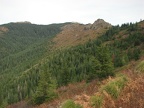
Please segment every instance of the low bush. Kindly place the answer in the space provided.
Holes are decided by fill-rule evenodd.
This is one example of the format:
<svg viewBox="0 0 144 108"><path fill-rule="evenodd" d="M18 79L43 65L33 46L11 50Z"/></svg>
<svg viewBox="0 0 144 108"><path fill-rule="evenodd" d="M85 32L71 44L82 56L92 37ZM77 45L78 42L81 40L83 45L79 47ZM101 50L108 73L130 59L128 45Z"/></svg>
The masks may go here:
<svg viewBox="0 0 144 108"><path fill-rule="evenodd" d="M101 108L102 106L103 100L103 96L101 95L96 94L96 95L91 97L90 102L92 107L97 108Z"/></svg>
<svg viewBox="0 0 144 108"><path fill-rule="evenodd" d="M125 86L127 81L128 81L126 77L124 76L125 75L121 76L109 82L101 88L101 91L103 91L103 90L107 92L109 94L114 98L118 98L119 95L121 91L124 87Z"/></svg>
<svg viewBox="0 0 144 108"><path fill-rule="evenodd" d="M74 101L72 100L66 100L62 105L60 108L82 108L82 106L78 104L74 103Z"/></svg>
<svg viewBox="0 0 144 108"><path fill-rule="evenodd" d="M135 73L144 73L144 61L142 61L136 66L135 71Z"/></svg>

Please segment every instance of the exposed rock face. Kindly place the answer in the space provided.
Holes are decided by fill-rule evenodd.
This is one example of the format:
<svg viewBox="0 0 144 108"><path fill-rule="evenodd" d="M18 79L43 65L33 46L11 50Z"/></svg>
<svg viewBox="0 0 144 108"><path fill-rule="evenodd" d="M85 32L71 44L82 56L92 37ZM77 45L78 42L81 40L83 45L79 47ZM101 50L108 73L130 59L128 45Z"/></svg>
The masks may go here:
<svg viewBox="0 0 144 108"><path fill-rule="evenodd" d="M83 24L75 23L64 26L62 29L70 29L68 30L74 29L78 29L83 28L85 30L89 30L90 29L94 30L104 28L108 28L112 26L111 24L106 22L102 19L100 19L96 20L93 24L89 24L91 23L85 25Z"/></svg>
<svg viewBox="0 0 144 108"><path fill-rule="evenodd" d="M96 20L91 26L91 29L106 28L108 28L112 26L112 25L106 22L102 19L100 19Z"/></svg>
<svg viewBox="0 0 144 108"><path fill-rule="evenodd" d="M86 24L84 30L87 30L91 28L92 24L88 23L90 24Z"/></svg>
<svg viewBox="0 0 144 108"><path fill-rule="evenodd" d="M96 20L93 24L86 24L84 30L89 30L90 29L94 30L104 28L108 28L112 26L112 25L106 22L102 19L100 19Z"/></svg>

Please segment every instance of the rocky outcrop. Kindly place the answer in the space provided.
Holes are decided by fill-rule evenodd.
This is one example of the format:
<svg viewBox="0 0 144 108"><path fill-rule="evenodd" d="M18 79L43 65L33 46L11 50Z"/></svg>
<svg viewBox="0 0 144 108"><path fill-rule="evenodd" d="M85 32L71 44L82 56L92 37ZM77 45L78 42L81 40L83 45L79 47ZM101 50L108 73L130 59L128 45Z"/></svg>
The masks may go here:
<svg viewBox="0 0 144 108"><path fill-rule="evenodd" d="M92 24L88 23L90 24L86 24L84 28L84 30L89 30L91 28Z"/></svg>
<svg viewBox="0 0 144 108"><path fill-rule="evenodd" d="M91 26L91 29L106 28L108 28L112 26L112 25L106 22L102 19L100 19L96 20Z"/></svg>
<svg viewBox="0 0 144 108"><path fill-rule="evenodd" d="M86 24L84 30L92 29L92 30L104 28L108 28L112 26L112 25L106 22L102 19L100 19L96 20L93 24Z"/></svg>
<svg viewBox="0 0 144 108"><path fill-rule="evenodd" d="M87 24L73 23L66 25L60 29L62 29L62 30L53 40L54 43L56 43L54 46L54 48L66 47L73 46L77 45L82 44L90 40L92 40L96 38L102 34L107 30L108 30L109 27L111 27L111 25L103 20L101 19L99 19L92 24Z"/></svg>

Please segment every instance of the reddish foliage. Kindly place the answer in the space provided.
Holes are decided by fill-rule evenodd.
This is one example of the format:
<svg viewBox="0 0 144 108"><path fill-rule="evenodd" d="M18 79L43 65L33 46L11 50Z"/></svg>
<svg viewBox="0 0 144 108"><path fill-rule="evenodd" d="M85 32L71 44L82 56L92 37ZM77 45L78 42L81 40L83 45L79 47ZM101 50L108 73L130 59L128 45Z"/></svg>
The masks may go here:
<svg viewBox="0 0 144 108"><path fill-rule="evenodd" d="M116 106L118 106L124 108L131 108L133 107L144 108L144 77L143 75L139 76L139 75L134 79L136 80L133 80L129 83L128 84L124 89L120 97L116 102Z"/></svg>

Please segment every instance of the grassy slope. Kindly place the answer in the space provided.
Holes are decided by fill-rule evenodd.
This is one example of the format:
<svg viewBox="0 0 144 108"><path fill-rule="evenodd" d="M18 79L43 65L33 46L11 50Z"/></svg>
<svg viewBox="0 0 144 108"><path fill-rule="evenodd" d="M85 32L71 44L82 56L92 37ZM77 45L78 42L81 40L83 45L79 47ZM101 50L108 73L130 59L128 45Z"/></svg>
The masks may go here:
<svg viewBox="0 0 144 108"><path fill-rule="evenodd" d="M84 44L85 43L89 40L93 40L97 38L99 36L106 32L108 29L109 28L101 27L98 29L85 29L86 27L86 25L74 23L75 24L70 24L65 26L64 28L63 26L63 31L58 34L53 40L53 42L56 44L52 47L55 48L65 48L78 45L80 44Z"/></svg>

